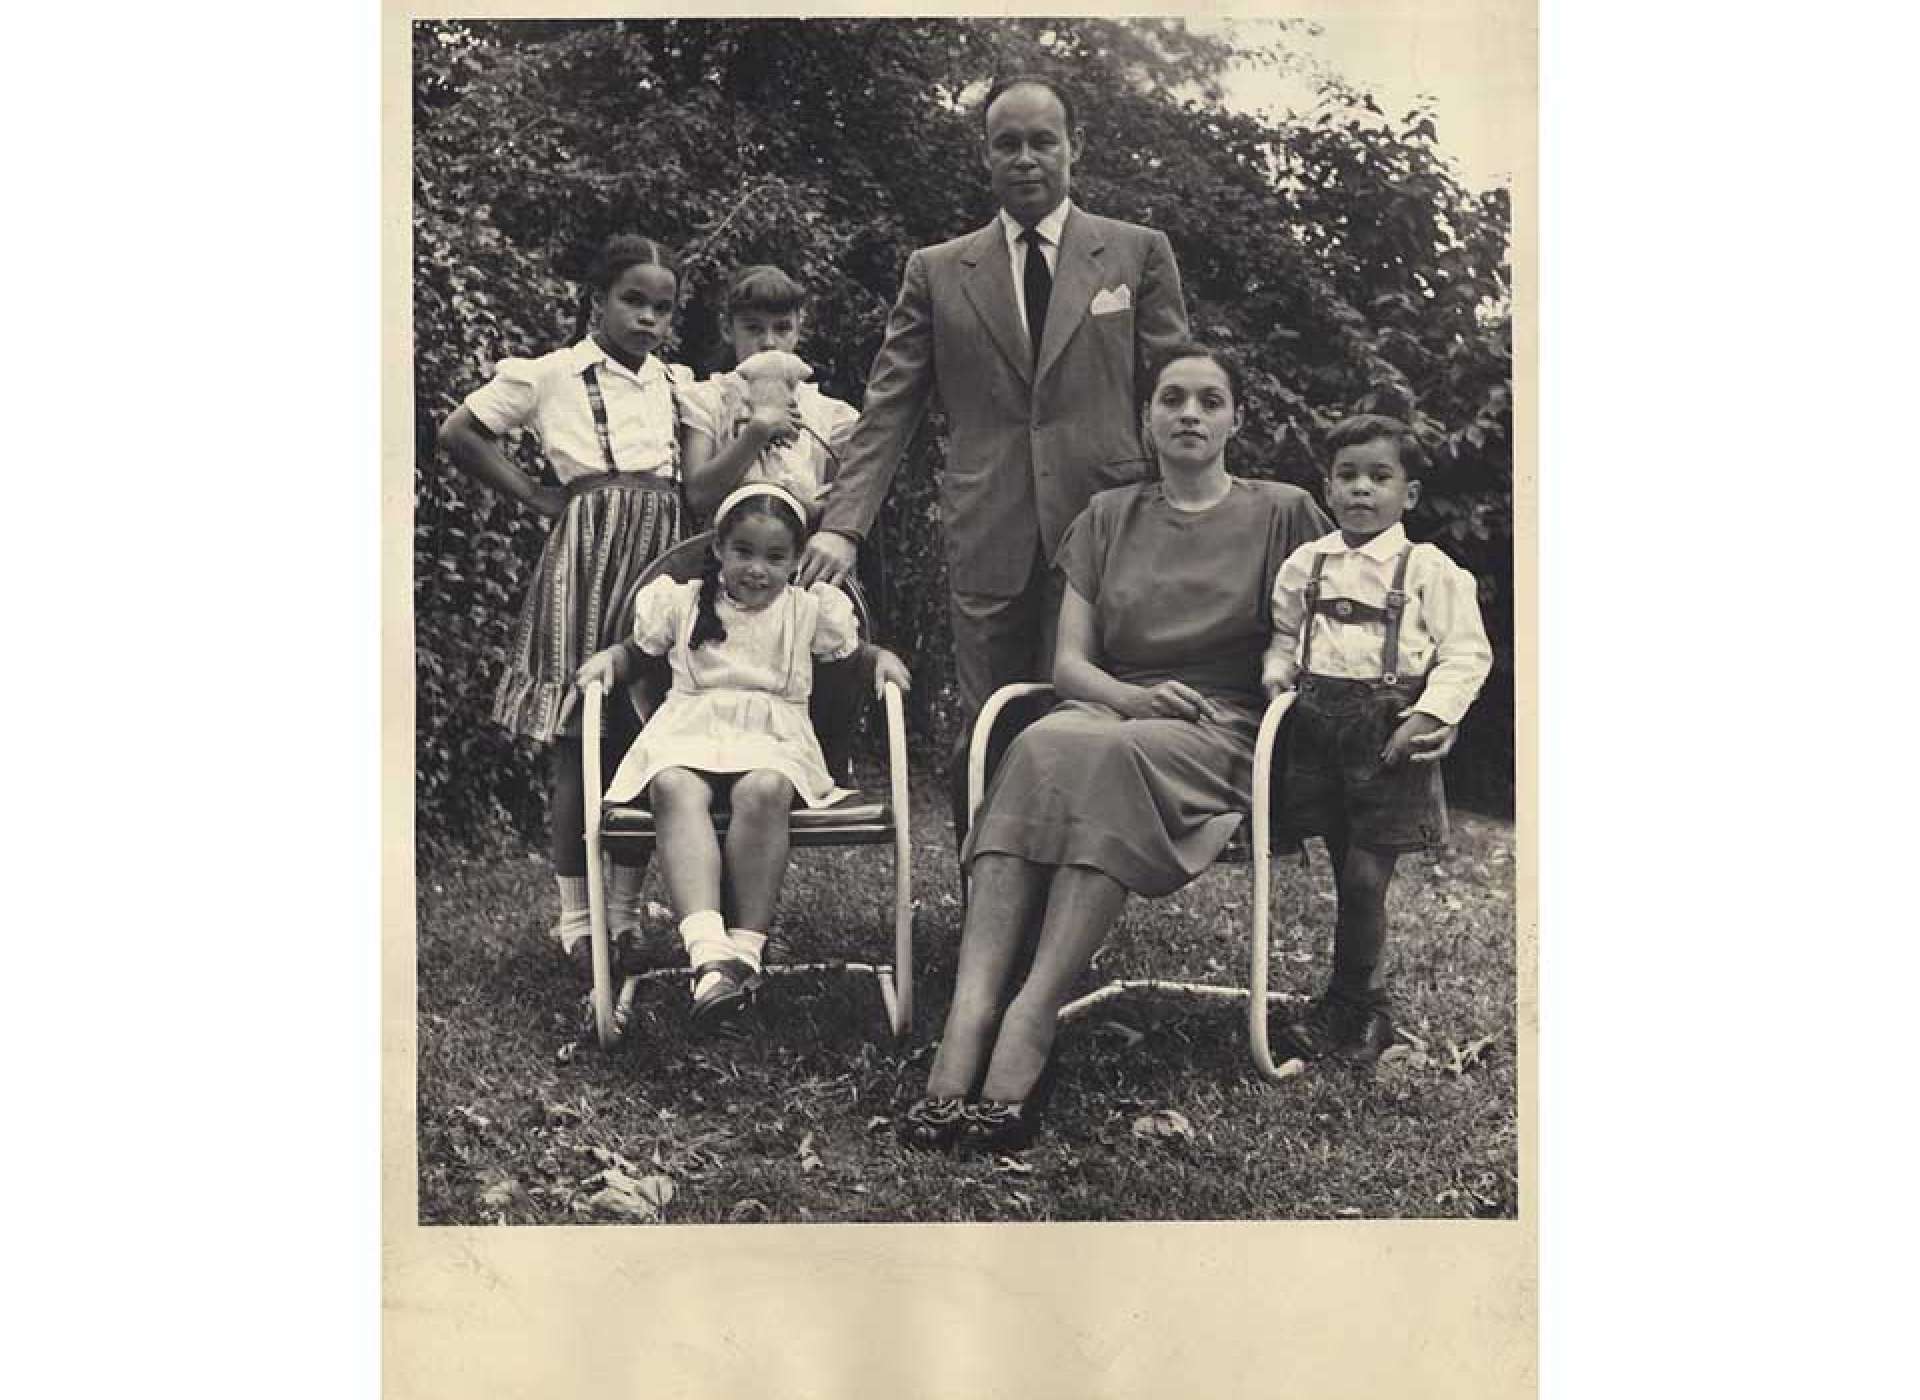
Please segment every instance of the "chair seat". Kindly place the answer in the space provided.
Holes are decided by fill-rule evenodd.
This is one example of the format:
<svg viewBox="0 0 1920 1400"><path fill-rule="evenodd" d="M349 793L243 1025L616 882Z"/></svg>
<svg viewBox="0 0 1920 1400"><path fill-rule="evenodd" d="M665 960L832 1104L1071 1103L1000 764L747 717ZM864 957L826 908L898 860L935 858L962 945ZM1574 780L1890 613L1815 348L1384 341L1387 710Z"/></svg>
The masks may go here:
<svg viewBox="0 0 1920 1400"><path fill-rule="evenodd" d="M826 845L859 844L891 839L894 825L891 803L856 792L839 802L823 808L795 807L790 814L790 831L795 845ZM653 839L655 832L654 814L643 804L605 807L602 814L602 833L605 838ZM731 814L723 803L716 803L712 814L716 833L724 834L728 828Z"/></svg>

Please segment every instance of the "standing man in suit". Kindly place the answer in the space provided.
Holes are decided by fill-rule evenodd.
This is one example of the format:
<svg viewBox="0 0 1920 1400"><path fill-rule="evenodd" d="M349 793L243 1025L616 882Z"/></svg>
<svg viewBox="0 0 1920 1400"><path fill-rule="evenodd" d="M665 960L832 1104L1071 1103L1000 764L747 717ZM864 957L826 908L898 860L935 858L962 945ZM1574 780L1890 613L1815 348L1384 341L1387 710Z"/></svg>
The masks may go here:
<svg viewBox="0 0 1920 1400"><path fill-rule="evenodd" d="M1061 589L1051 558L1065 529L1098 490L1142 480L1150 471L1139 433L1135 377L1151 357L1189 337L1178 269L1164 233L1081 211L1068 199L1072 163L1084 147L1069 93L1051 78L1020 74L995 83L984 102L985 163L999 212L985 228L912 254L867 385L865 402L801 564L800 582L837 581L849 571L936 389L947 413L950 435L939 495L949 566L956 677L963 722L951 771L956 836L965 828L965 758L972 719L994 689L1009 682L1048 677Z"/></svg>

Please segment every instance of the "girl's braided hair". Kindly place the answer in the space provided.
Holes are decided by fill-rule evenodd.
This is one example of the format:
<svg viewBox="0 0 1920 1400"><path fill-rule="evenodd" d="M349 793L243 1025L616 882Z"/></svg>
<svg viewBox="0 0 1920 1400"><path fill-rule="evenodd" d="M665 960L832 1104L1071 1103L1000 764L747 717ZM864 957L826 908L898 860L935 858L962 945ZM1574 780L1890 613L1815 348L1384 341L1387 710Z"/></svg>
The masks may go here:
<svg viewBox="0 0 1920 1400"><path fill-rule="evenodd" d="M575 340L584 339L590 324L592 307L596 297L604 297L623 273L633 266L656 266L671 274L678 284L681 271L671 251L654 240L637 234L624 233L610 236L601 246L589 267L583 286L576 319Z"/></svg>
<svg viewBox="0 0 1920 1400"><path fill-rule="evenodd" d="M716 608L721 572L719 549L739 521L756 515L771 518L786 526L797 548L804 543L806 533L803 522L786 501L769 494L755 494L739 502L716 527L714 545L706 553L703 564L694 625L689 638L689 649L697 649L709 641L724 641L727 635Z"/></svg>

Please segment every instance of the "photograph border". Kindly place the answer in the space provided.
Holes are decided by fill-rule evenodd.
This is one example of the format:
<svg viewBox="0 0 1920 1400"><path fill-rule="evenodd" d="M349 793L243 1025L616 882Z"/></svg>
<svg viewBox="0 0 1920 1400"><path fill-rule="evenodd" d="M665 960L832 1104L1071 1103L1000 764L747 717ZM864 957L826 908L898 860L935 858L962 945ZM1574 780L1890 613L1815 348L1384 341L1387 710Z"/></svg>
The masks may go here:
<svg viewBox="0 0 1920 1400"><path fill-rule="evenodd" d="M774 1387L783 1395L1246 1394L1285 1390L1322 1397L1406 1394L1491 1400L1535 1392L1537 1296L1537 509L1537 16L1532 3L1308 3L1219 7L1219 13L1361 20L1398 39L1456 24L1477 37L1474 61L1499 66L1502 93L1527 95L1525 157L1513 178L1516 762L1516 963L1520 1205L1516 1220L995 1225L773 1225L643 1228L422 1226L418 1220L414 918L411 317L410 26L417 19L472 17L639 17L636 6L475 4L389 4L382 13L382 1108L383 1357L388 1394L400 1398L616 1393L729 1394ZM793 14L795 9L658 5L645 16ZM837 5L810 13L924 16L923 8ZM1161 6L1097 6L1120 17L1154 15ZM995 16L1047 12L994 7Z"/></svg>

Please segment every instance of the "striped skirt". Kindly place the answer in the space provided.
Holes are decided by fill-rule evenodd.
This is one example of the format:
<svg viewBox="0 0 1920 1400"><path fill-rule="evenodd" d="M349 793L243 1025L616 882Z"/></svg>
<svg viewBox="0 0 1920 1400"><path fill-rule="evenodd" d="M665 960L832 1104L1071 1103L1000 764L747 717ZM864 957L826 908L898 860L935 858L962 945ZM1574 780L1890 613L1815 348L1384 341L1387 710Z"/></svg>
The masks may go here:
<svg viewBox="0 0 1920 1400"><path fill-rule="evenodd" d="M515 733L544 743L579 730L578 707L572 703L575 671L595 652L625 638L633 586L648 565L679 542L682 530L681 498L677 482L653 474L625 473L592 477L569 484L569 505L551 529L515 629L506 669L497 686L492 711L494 721Z"/></svg>

